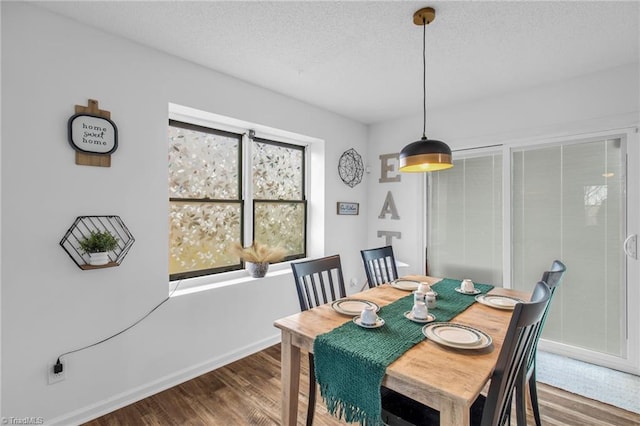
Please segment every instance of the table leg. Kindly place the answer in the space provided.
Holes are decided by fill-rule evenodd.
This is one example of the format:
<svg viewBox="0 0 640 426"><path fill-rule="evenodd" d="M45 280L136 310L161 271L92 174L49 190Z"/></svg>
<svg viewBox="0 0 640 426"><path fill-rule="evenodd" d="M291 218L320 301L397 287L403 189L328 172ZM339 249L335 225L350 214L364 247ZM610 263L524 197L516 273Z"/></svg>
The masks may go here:
<svg viewBox="0 0 640 426"><path fill-rule="evenodd" d="M452 401L450 401L441 405L440 416L440 425L447 426L455 426L470 425L470 409L466 407L462 404L457 404Z"/></svg>
<svg viewBox="0 0 640 426"><path fill-rule="evenodd" d="M281 354L281 376L282 390L281 413L282 420L281 424L284 426L297 426L298 399L299 393L300 361L300 348L292 345L292 335L284 330L282 331Z"/></svg>

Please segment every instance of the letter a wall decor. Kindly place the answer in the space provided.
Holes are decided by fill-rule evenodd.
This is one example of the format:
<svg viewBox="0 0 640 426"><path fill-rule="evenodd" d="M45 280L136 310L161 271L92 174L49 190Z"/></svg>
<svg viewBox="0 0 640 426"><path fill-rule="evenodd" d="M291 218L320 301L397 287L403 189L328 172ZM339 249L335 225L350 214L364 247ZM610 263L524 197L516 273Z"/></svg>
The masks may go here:
<svg viewBox="0 0 640 426"><path fill-rule="evenodd" d="M110 111L100 110L97 100L89 99L88 106L75 105L75 114L68 121L68 137L70 145L76 150L76 164L83 165L105 167L110 167L111 163L111 154L116 151L118 144L117 128L114 122L110 118Z"/></svg>

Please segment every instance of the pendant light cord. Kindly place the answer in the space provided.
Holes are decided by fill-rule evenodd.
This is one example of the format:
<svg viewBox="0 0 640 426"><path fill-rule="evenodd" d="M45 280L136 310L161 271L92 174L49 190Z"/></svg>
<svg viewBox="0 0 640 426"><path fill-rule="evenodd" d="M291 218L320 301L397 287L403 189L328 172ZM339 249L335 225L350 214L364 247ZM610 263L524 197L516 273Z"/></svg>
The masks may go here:
<svg viewBox="0 0 640 426"><path fill-rule="evenodd" d="M426 46L426 20L423 16L423 138L427 139L426 138Z"/></svg>

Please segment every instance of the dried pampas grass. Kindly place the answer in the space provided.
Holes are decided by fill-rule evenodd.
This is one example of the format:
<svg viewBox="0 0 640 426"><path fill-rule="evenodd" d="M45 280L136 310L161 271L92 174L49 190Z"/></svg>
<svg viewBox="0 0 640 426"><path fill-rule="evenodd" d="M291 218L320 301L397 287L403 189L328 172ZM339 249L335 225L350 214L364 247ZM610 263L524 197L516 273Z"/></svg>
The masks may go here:
<svg viewBox="0 0 640 426"><path fill-rule="evenodd" d="M235 243L232 248L232 253L239 257L245 262L258 263L272 263L281 261L285 257L286 251L283 247L270 247L261 243L254 241L252 245L248 247L243 247L240 243Z"/></svg>

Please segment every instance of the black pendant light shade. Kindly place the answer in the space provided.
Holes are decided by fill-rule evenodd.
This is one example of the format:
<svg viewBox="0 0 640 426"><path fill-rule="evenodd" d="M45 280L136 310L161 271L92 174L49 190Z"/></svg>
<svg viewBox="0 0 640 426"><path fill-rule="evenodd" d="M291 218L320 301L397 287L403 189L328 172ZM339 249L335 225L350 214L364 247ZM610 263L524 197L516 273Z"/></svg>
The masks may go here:
<svg viewBox="0 0 640 426"><path fill-rule="evenodd" d="M402 172L427 172L447 169L453 167L452 160L451 150L447 144L441 141L422 137L421 140L412 143L404 147L400 153L399 160L399 170Z"/></svg>
<svg viewBox="0 0 640 426"><path fill-rule="evenodd" d="M426 36L426 26L435 19L435 9L428 7L419 10L414 14L413 19L414 24L423 26L423 135L421 139L406 146L401 150L399 158L399 170L402 172L426 172L442 170L453 167L451 151L450 147L444 142L427 138L425 133L426 129L426 56L425 52Z"/></svg>

